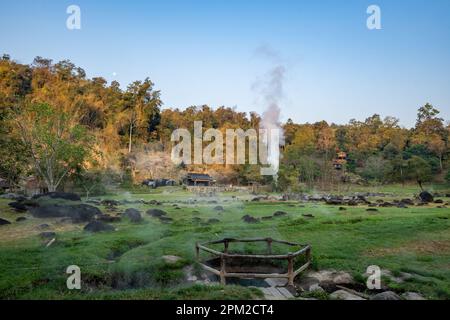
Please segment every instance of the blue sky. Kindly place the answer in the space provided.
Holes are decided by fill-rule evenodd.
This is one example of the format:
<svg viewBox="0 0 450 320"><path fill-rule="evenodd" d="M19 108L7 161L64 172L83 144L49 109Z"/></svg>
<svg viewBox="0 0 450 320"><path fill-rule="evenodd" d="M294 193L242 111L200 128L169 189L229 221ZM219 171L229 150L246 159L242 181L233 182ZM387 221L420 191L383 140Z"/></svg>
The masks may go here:
<svg viewBox="0 0 450 320"><path fill-rule="evenodd" d="M2 0L0 7L0 53L7 53L20 62L29 63L38 55L58 60L69 59L86 70L89 76L103 76L109 81L118 80L124 88L131 81L149 77L161 91L165 107L180 107L205 104L215 107L222 105L236 106L238 110L262 112L265 108L252 86L275 66L273 61L261 58L256 52L262 45L277 52L280 58L276 62L285 65L284 95L280 103L283 120L291 118L300 123L324 120L337 123L345 123L352 118L362 120L374 113L399 117L403 126L414 125L417 108L428 101L440 109L444 118L450 121L450 0L370 0L318 0L312 1L216 0L200 1L178 0L152 1ZM70 31L66 27L66 7L76 3L81 9L81 30ZM367 8L371 3L381 7L382 30L368 30L366 26Z"/></svg>

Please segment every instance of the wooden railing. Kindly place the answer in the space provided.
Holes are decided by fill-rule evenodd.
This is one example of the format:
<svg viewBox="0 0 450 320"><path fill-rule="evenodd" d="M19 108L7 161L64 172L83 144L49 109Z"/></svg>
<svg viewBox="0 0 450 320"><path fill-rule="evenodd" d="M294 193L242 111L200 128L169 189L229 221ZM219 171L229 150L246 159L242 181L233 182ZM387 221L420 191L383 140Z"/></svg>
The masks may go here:
<svg viewBox="0 0 450 320"><path fill-rule="evenodd" d="M286 278L289 285L293 286L295 277L300 273L308 268L311 262L311 246L285 241L268 238L242 239L226 238L225 239L207 242L202 244L196 242L196 255L198 263L206 270L211 272L220 277L221 284L226 285L226 277L233 278ZM233 272L227 272L227 259L238 259L240 258L245 259L281 260L287 260L287 272L283 273ZM243 254L229 253L229 244L236 242L246 243L251 242L267 242L267 254ZM208 252L214 256L220 258L220 270L206 264L200 260L200 251ZM294 252L290 252L286 254L272 254L272 243L283 244L292 247L301 247ZM295 269L294 263L294 259L302 255L305 255L305 263ZM224 248L223 252L212 249L206 246L219 244L223 242Z"/></svg>

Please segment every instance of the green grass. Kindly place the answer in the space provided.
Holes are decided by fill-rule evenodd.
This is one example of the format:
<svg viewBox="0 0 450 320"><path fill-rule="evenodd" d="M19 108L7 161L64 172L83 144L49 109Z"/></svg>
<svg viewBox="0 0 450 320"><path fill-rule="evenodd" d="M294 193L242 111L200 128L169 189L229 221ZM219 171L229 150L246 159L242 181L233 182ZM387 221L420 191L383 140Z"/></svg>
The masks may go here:
<svg viewBox="0 0 450 320"><path fill-rule="evenodd" d="M436 208L434 204L427 207L393 208L380 208L377 214L369 214L364 206L348 207L346 211L339 211L337 206L315 204L250 202L251 194L226 194L216 199L217 203L206 203L214 199L206 198L195 203L193 195L178 188L166 188L158 193L126 193L102 197L107 199L150 200L155 199L164 203L157 208L167 211L169 216L174 219L173 224L162 224L156 219L145 215L143 224L132 224L126 221L114 224L118 230L112 233L90 234L82 231L83 225L62 224L56 219L36 219L27 214L17 214L7 207L8 200L0 200L0 217L12 221L12 225L0 226L0 299L256 299L261 298L260 292L254 289L229 286L188 285L183 279L183 268L194 263L194 246L196 241L207 241L227 237L269 237L311 244L313 248L313 267L319 269L334 269L348 271L363 282L362 275L368 266L375 264L394 273L407 272L414 274L414 278L401 284L390 284L398 291L418 291L428 298L441 299L450 299L450 210ZM70 265L80 265L82 276L82 291L71 291L66 288L66 268ZM57 241L49 247L37 236L41 231L36 227L47 222L58 235ZM289 214L255 224L246 224L240 218L246 214L259 218L281 210ZM183 259L171 266L162 260L163 255L179 255ZM155 206L140 204L131 204L118 207L122 210L129 207L137 208L143 212ZM206 225L191 222L193 217L199 217L203 223L211 218L219 219L221 223ZM231 244L231 250L251 251L256 249L242 244ZM17 216L26 216L29 220L19 223L13 222ZM397 197L411 196L417 189L411 192L403 190ZM222 212L213 210L218 204L226 209ZM314 214L314 218L309 219L302 217L304 213ZM384 188L394 194L397 186ZM179 203L180 209L174 208L173 203Z"/></svg>

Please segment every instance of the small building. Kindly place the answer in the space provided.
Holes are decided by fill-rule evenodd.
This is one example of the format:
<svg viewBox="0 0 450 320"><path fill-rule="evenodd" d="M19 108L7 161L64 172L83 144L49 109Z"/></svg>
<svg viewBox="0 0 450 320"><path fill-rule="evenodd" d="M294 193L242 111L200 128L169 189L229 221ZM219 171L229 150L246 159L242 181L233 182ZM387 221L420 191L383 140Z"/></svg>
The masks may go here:
<svg viewBox="0 0 450 320"><path fill-rule="evenodd" d="M184 179L183 180L183 184L187 185L188 186L210 186L212 185L214 181L212 177L210 175L202 173L188 173Z"/></svg>

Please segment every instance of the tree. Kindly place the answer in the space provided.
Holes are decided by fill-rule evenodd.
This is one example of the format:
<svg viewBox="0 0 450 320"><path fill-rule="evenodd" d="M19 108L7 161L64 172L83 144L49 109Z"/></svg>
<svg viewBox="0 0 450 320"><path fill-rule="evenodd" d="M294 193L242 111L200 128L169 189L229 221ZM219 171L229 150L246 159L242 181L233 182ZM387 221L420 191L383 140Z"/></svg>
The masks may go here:
<svg viewBox="0 0 450 320"><path fill-rule="evenodd" d="M162 103L160 99L160 91L153 91L153 83L148 78L143 81L136 81L129 85L124 97L124 110L128 115L127 119L129 127L128 134L129 138L128 151L130 154L132 150L132 136L135 131L139 134L154 137L158 126L160 122L160 112L159 108Z"/></svg>
<svg viewBox="0 0 450 320"><path fill-rule="evenodd" d="M50 192L56 191L65 178L66 178L76 171L87 160L91 153L92 138L83 126L79 125L69 114L59 111L54 107L47 104L33 104L25 106L23 111L16 110L15 122L22 140L26 149L30 156L30 160L37 174L47 186Z"/></svg>
<svg viewBox="0 0 450 320"><path fill-rule="evenodd" d="M408 176L416 181L421 189L422 191L423 189L422 183L430 180L432 176L432 173L430 165L423 158L416 156L412 156L407 162L407 170Z"/></svg>

